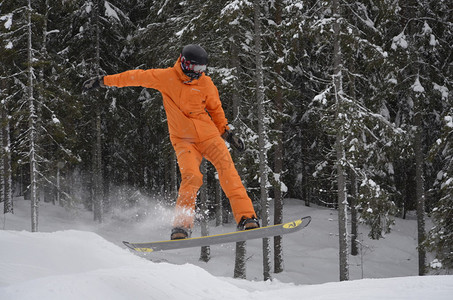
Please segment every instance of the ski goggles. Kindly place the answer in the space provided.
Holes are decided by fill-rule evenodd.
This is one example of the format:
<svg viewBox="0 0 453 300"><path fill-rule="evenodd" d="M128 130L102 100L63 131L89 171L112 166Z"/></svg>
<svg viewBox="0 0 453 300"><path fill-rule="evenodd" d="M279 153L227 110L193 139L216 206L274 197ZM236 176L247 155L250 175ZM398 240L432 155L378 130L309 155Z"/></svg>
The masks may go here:
<svg viewBox="0 0 453 300"><path fill-rule="evenodd" d="M187 71L197 73L202 73L206 71L207 67L207 65L203 65L192 63L192 62L188 60L187 61L183 55L181 58L181 65L185 71Z"/></svg>

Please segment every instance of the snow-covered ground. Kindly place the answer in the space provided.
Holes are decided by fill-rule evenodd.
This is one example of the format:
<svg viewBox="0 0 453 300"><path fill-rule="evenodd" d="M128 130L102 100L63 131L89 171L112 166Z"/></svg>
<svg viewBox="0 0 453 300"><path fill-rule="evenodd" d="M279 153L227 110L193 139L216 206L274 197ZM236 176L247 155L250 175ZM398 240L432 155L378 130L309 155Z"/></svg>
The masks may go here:
<svg viewBox="0 0 453 300"><path fill-rule="evenodd" d="M211 260L207 263L199 261L200 249L196 248L137 255L122 247L121 240L137 241L135 242L167 239L169 235L169 222L171 210L155 204L143 205L139 211L122 211L122 217L111 218L101 225L93 223L91 213L76 209L68 210L45 203L40 204L39 233L30 233L30 214L29 201L15 200L15 215L8 214L1 217L0 229L0 299L197 299L336 299L453 299L453 275L417 277L416 232L416 222L412 220L398 220L394 232L379 241L371 241L366 236L366 228L362 228L363 255L350 258L350 282L338 282L338 245L336 212L325 208L306 207L298 200L285 200L285 222L308 214L312 216L312 223L303 231L284 237L285 272L273 275L274 281L262 282L261 240L247 242L247 280L232 279L234 264L234 244L211 246ZM210 228L211 233L234 231L234 224ZM193 235L200 235L197 229Z"/></svg>

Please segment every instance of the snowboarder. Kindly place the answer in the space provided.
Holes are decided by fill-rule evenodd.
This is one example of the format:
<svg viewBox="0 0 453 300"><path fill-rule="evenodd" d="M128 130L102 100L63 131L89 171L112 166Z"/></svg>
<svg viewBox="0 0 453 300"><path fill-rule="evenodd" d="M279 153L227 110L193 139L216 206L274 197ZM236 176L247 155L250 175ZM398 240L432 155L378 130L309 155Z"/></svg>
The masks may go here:
<svg viewBox="0 0 453 300"><path fill-rule="evenodd" d="M234 217L240 230L258 228L259 224L252 203L241 181L224 140L237 150L243 151L245 147L243 141L230 129L222 107L217 88L209 77L205 73L208 62L207 52L199 45L190 44L184 47L174 66L164 69L132 70L117 74L97 77L90 79L83 83L83 92L96 88L113 86L117 87L138 86L155 89L161 92L166 113L171 142L175 150L182 179L177 199L171 239L182 239L190 237L194 219L195 204L197 193L203 182L200 166L203 157L210 161L216 168L221 186L230 202Z"/></svg>

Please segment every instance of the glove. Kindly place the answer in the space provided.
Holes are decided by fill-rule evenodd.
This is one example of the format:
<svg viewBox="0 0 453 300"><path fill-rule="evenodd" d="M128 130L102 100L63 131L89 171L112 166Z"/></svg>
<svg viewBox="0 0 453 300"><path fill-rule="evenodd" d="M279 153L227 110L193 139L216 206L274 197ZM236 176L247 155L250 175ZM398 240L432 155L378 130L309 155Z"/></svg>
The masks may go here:
<svg viewBox="0 0 453 300"><path fill-rule="evenodd" d="M84 82L82 86L82 93L85 93L90 90L95 89L102 87L102 88L106 87L103 82L103 76L99 76L90 79Z"/></svg>
<svg viewBox="0 0 453 300"><path fill-rule="evenodd" d="M245 149L245 145L243 141L238 137L230 130L224 130L226 131L222 134L222 138L229 143L232 147L240 152L243 152Z"/></svg>

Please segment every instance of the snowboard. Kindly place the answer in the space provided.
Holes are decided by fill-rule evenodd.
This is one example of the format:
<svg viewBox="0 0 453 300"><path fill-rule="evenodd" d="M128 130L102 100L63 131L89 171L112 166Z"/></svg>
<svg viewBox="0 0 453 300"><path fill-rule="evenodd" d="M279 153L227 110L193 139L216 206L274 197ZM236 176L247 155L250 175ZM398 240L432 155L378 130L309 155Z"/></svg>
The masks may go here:
<svg viewBox="0 0 453 300"><path fill-rule="evenodd" d="M140 252L151 252L163 250L169 250L186 248L207 246L211 245L229 243L244 241L253 239L257 239L283 235L298 231L306 227L311 221L311 217L307 216L297 220L281 224L262 227L254 229L239 231L206 236L183 239L175 240L168 240L152 242L138 243L131 243L123 240L124 245L133 250Z"/></svg>

